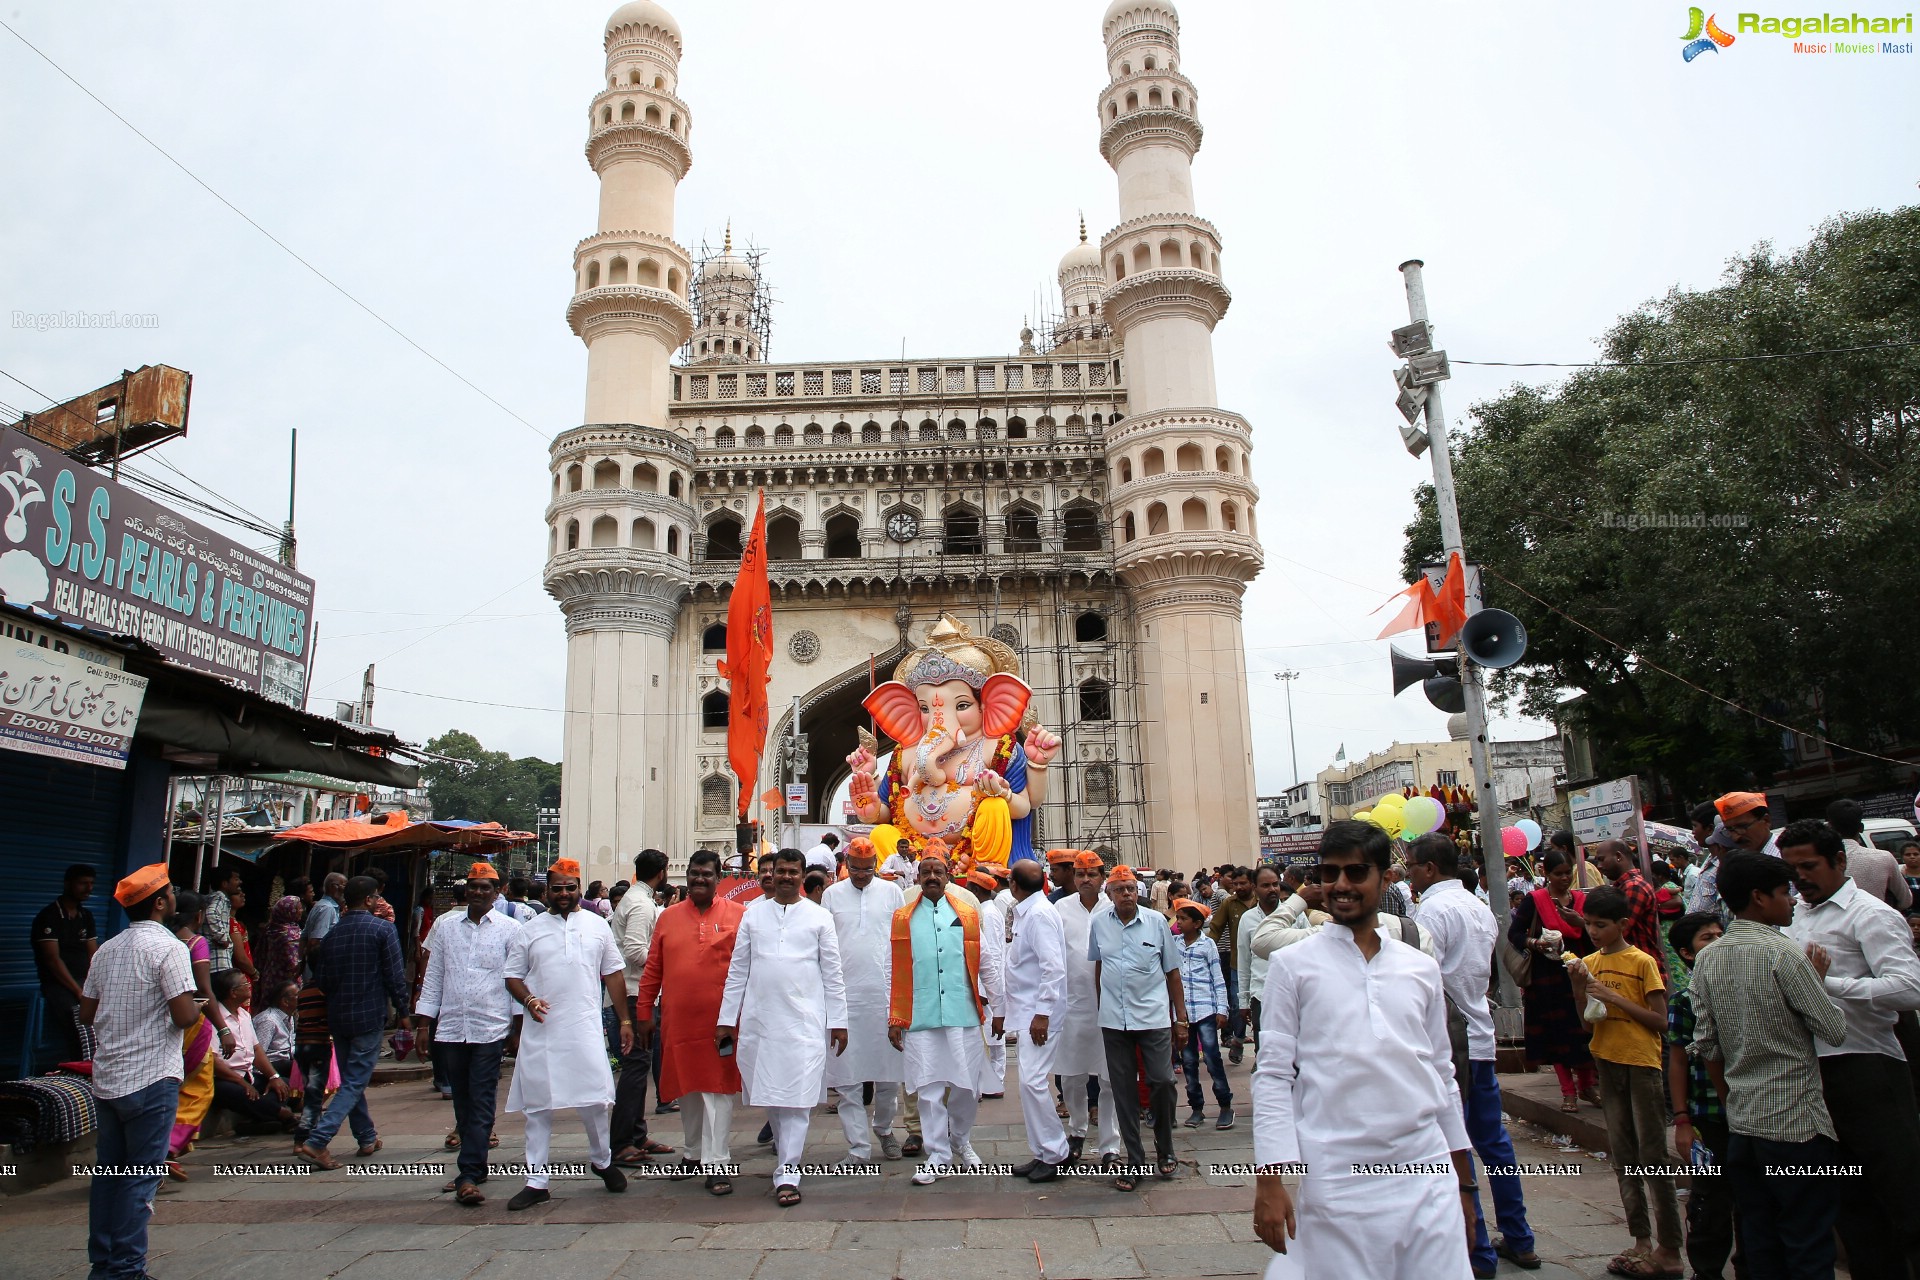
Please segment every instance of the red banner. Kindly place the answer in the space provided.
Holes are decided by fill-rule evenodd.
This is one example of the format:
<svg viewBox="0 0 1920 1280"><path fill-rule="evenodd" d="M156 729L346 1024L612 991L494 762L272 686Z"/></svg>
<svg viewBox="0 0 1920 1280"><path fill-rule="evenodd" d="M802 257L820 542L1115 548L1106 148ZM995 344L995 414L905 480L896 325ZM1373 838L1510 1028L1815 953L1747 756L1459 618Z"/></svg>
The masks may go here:
<svg viewBox="0 0 1920 1280"><path fill-rule="evenodd" d="M756 511L729 604L726 659L718 666L719 674L730 682L728 758L739 785L739 821L746 821L757 781L758 765L770 722L767 689L773 643L767 562L764 494L756 497Z"/></svg>

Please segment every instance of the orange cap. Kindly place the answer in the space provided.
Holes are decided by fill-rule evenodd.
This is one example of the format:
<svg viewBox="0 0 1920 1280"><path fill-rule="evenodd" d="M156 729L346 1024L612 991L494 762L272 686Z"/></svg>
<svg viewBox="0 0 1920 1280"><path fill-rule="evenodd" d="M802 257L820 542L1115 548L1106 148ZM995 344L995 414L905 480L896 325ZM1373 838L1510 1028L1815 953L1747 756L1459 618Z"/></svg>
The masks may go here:
<svg viewBox="0 0 1920 1280"><path fill-rule="evenodd" d="M877 857L878 855L872 840L865 836L856 837L850 842L847 853L849 859L855 856Z"/></svg>
<svg viewBox="0 0 1920 1280"><path fill-rule="evenodd" d="M1075 862L1079 851L1069 848L1051 848L1046 851L1045 859L1048 864L1071 863Z"/></svg>
<svg viewBox="0 0 1920 1280"><path fill-rule="evenodd" d="M1748 792L1734 792L1723 795L1713 802L1715 807L1723 821L1730 821L1740 816L1755 810L1767 808L1767 800L1764 794Z"/></svg>
<svg viewBox="0 0 1920 1280"><path fill-rule="evenodd" d="M139 868L118 882L114 892L115 900L124 907L143 901L167 886L170 879L169 866L164 861Z"/></svg>
<svg viewBox="0 0 1920 1280"><path fill-rule="evenodd" d="M1104 871L1105 864L1098 854L1089 850L1075 850L1074 855L1074 862L1076 869L1084 869L1100 871Z"/></svg>
<svg viewBox="0 0 1920 1280"><path fill-rule="evenodd" d="M498 881L500 877L496 869L489 863L482 861L477 861L471 867L467 875L467 880L484 879Z"/></svg>
<svg viewBox="0 0 1920 1280"><path fill-rule="evenodd" d="M992 875L983 870L974 870L967 875L966 880L969 885L991 892L997 888L997 883Z"/></svg>
<svg viewBox="0 0 1920 1280"><path fill-rule="evenodd" d="M549 879L557 878L580 880L582 872L580 864L577 860L569 858L562 858L554 861L547 870Z"/></svg>
<svg viewBox="0 0 1920 1280"><path fill-rule="evenodd" d="M1134 869L1122 863L1116 866L1109 872L1108 883L1127 882L1137 883L1138 879Z"/></svg>
<svg viewBox="0 0 1920 1280"><path fill-rule="evenodd" d="M920 855L920 859L931 858L937 858L944 862L951 862L950 848L943 839L936 837L927 841Z"/></svg>
<svg viewBox="0 0 1920 1280"><path fill-rule="evenodd" d="M1209 919L1211 912L1211 908L1205 904L1186 898L1181 898L1174 901L1171 905L1173 910L1177 912L1182 909L1191 908L1197 911L1203 920Z"/></svg>

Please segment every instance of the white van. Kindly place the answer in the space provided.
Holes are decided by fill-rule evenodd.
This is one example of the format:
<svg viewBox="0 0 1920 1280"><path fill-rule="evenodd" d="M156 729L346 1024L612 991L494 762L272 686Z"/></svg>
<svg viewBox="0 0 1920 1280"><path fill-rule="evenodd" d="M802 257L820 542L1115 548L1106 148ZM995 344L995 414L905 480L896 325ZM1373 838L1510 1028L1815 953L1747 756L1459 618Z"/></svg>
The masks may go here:
<svg viewBox="0 0 1920 1280"><path fill-rule="evenodd" d="M1912 820L1897 818L1868 818L1863 821L1863 832L1866 842L1880 849L1898 856L1900 846L1909 841L1920 839L1920 834Z"/></svg>

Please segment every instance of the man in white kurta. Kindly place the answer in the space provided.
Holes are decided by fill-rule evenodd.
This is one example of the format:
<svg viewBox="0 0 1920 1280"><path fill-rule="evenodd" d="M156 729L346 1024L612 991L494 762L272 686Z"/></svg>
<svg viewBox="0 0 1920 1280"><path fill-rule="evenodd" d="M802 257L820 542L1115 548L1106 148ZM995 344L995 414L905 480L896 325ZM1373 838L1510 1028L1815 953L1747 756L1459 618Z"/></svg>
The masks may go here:
<svg viewBox="0 0 1920 1280"><path fill-rule="evenodd" d="M1106 868L1097 854L1083 850L1077 855L1074 876L1075 895L1060 899L1055 905L1063 927L1066 962L1066 996L1064 1012L1049 1031L1055 1043L1053 1069L1061 1078L1068 1115L1067 1130L1071 1156L1081 1158L1089 1127L1088 1080L1099 1079L1101 1088L1096 1157L1117 1159L1122 1147L1114 1100L1107 1078L1106 1054L1098 1018L1095 963L1086 959L1092 916L1112 909L1103 893Z"/></svg>
<svg viewBox="0 0 1920 1280"><path fill-rule="evenodd" d="M526 1010L506 1110L524 1113L527 1185L509 1201L509 1209L520 1210L549 1200L547 1168L554 1112L573 1109L586 1128L590 1165L611 1192L625 1191L626 1178L612 1162L609 1119L615 1093L601 1017L603 991L620 1014L622 1052L630 1052L633 1032L624 983L625 963L607 922L594 912L580 910L580 871L577 861L561 858L549 869L547 910L525 924L508 955L505 971L508 994Z"/></svg>
<svg viewBox="0 0 1920 1280"><path fill-rule="evenodd" d="M1057 909L1047 899L1045 878L1037 861L1027 858L1012 867L1013 936L1005 958L1005 1018L996 1020L1008 1040L1017 1042L1016 1061L1022 1114L1032 1160L1014 1167L1014 1176L1024 1176L1031 1182L1051 1181L1070 1157L1067 1134L1055 1110L1051 1090L1057 1041L1052 1028L1064 1010L1066 999L1065 934Z"/></svg>
<svg viewBox="0 0 1920 1280"><path fill-rule="evenodd" d="M847 1046L848 1008L834 916L800 892L806 868L798 850L784 849L776 853L772 868L773 896L750 903L738 929L720 1009L715 1038L736 1045L745 1101L766 1110L773 1135L777 1163L773 1179L778 1201L784 1208L799 1203L799 1168L812 1108L824 1099L828 1052L843 1053Z"/></svg>
<svg viewBox="0 0 1920 1280"><path fill-rule="evenodd" d="M904 1055L887 1041L887 1016L891 972L890 929L893 914L904 902L900 887L876 875L877 855L870 842L863 837L852 840L847 855L848 878L829 886L820 903L833 916L846 989L848 1042L846 1052L827 1060L826 1085L833 1091L852 1162L870 1162L877 1138L887 1159L898 1159L902 1149L892 1130L904 1074ZM863 1100L865 1084L874 1087L871 1117Z"/></svg>
<svg viewBox="0 0 1920 1280"><path fill-rule="evenodd" d="M1263 1001L1260 1050L1253 1080L1255 1161L1272 1170L1256 1175L1255 1232L1282 1257L1268 1269L1269 1280L1302 1275L1310 1280L1468 1280L1473 1225L1473 1164L1453 1068L1439 964L1399 938L1397 929L1377 929L1377 909L1392 848L1384 832L1370 824L1344 821L1331 824L1322 838L1320 871L1331 921L1310 937L1271 954ZM1279 1166L1304 1163L1297 1208Z"/></svg>
<svg viewBox="0 0 1920 1280"><path fill-rule="evenodd" d="M998 897L998 886L992 875L983 869L976 869L967 876L967 883L979 904L981 919L981 961L983 969L990 967L1000 976L999 988L1003 993L1008 913ZM997 1030L990 1030L987 1040L987 1079L982 1098L1003 1096L1006 1076L1006 1042ZM990 1028L997 1026L1006 1011L1001 1003L990 1003L984 1014Z"/></svg>

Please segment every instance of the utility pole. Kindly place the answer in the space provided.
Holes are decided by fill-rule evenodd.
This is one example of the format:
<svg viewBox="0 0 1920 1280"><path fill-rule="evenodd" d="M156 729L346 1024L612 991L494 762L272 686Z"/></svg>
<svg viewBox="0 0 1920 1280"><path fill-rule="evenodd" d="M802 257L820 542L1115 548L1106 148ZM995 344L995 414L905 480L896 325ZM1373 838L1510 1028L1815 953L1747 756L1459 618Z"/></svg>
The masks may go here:
<svg viewBox="0 0 1920 1280"><path fill-rule="evenodd" d="M1291 684L1301 673L1291 670L1284 670L1276 673L1276 679L1285 682L1287 713L1288 717L1290 750L1292 765L1292 786L1297 786L1300 780L1297 756L1297 745L1295 740L1293 716L1291 705Z"/></svg>
<svg viewBox="0 0 1920 1280"><path fill-rule="evenodd" d="M1506 934L1510 915L1498 803L1493 784L1486 724L1486 698L1481 667L1467 656L1464 643L1456 640L1469 746L1479 813L1480 843L1490 904L1497 922L1497 937ZM1469 618L1482 608L1478 575L1469 571L1456 502L1441 391L1445 373L1444 353L1440 353L1440 374L1424 384L1424 415L1433 468L1436 505L1446 554L1459 554L1466 582L1465 609ZM1423 261L1416 259L1401 263L1411 323L1431 328L1423 279ZM1517 1006L1518 992L1504 965L1494 965L1502 1007Z"/></svg>
<svg viewBox="0 0 1920 1280"><path fill-rule="evenodd" d="M290 447L288 516L284 526L279 553L280 561L289 568L297 567L297 541L295 533L295 504L297 489L297 427L291 430Z"/></svg>

